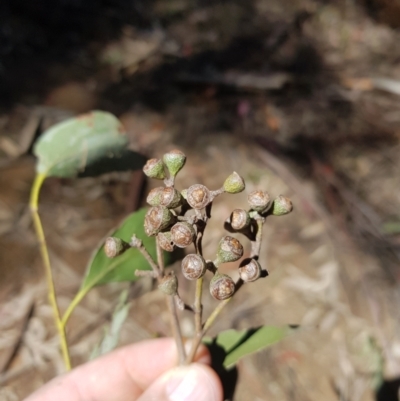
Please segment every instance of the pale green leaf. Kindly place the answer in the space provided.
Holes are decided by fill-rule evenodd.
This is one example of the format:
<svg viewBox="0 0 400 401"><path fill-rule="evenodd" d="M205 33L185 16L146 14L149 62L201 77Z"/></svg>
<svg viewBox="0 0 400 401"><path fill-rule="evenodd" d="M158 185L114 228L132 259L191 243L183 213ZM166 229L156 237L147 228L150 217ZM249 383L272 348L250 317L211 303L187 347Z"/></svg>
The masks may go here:
<svg viewBox="0 0 400 401"><path fill-rule="evenodd" d="M92 111L92 112L73 118L67 120L53 126L42 134L34 145L34 153L38 158L37 169L37 173L48 176L69 177L74 177L83 172L90 166L104 159L120 158L126 149L128 141L124 128L118 119L110 113L101 111Z"/></svg>
<svg viewBox="0 0 400 401"><path fill-rule="evenodd" d="M137 269L144 270L149 270L150 266L138 249L130 249L115 258L111 259L106 256L103 249L104 242L102 242L90 261L84 278L81 287L81 291L86 291L94 286L111 282L134 281L139 278L134 274ZM121 238L128 243L134 233L138 238L142 240L144 245L153 258L156 259L156 247L154 237L149 237L145 234L143 226L146 209L142 209L129 215L122 223L117 230L114 231L109 235Z"/></svg>
<svg viewBox="0 0 400 401"><path fill-rule="evenodd" d="M222 332L212 341L209 339L205 340L205 343L222 348L224 351L225 357L223 362L223 366L228 369L234 366L238 361L244 357L260 351L276 343L284 338L293 331L289 326L282 327L274 326L263 326L259 328L239 331L233 329Z"/></svg>

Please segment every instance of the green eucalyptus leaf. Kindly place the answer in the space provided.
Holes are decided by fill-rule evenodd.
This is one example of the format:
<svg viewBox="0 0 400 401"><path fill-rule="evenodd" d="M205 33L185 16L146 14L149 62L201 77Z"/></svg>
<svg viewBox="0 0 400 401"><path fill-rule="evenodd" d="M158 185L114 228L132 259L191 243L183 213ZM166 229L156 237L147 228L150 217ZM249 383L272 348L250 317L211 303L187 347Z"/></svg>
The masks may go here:
<svg viewBox="0 0 400 401"><path fill-rule="evenodd" d="M217 347L223 350L224 354L223 366L226 370L232 368L238 361L244 357L260 351L276 343L284 338L291 333L293 329L288 326L281 327L275 326L263 326L256 329L252 329L239 331L233 329L222 332L215 338L213 340L205 339L204 342L211 347Z"/></svg>
<svg viewBox="0 0 400 401"><path fill-rule="evenodd" d="M73 118L64 121L51 127L42 134L34 145L34 154L38 157L37 168L37 173L49 176L65 177L69 178L74 177L84 172L86 168L94 164L98 164L101 160L121 158L128 143L128 139L124 128L118 119L113 115L107 112L99 111L92 111L92 112Z"/></svg>
<svg viewBox="0 0 400 401"><path fill-rule="evenodd" d="M91 258L84 278L80 290L85 292L89 289L95 286L111 282L136 281L139 277L135 276L136 269L145 270L149 270L150 266L138 249L131 248L115 258L111 259L106 256L103 249L104 240ZM133 234L143 241L144 245L152 257L156 259L156 246L154 237L147 237L143 228L146 209L142 209L129 215L115 231L109 234L112 236L119 237L128 243Z"/></svg>

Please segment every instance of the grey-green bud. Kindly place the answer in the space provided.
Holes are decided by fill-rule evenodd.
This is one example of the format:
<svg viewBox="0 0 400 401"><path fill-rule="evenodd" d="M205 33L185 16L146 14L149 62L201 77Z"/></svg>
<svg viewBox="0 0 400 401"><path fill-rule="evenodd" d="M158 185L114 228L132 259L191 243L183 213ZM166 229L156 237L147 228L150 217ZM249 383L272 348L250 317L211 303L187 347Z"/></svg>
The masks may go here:
<svg viewBox="0 0 400 401"><path fill-rule="evenodd" d="M152 206L159 206L161 203L163 191L166 188L164 187L159 187L152 189L149 193L146 200L148 204L149 204Z"/></svg>
<svg viewBox="0 0 400 401"><path fill-rule="evenodd" d="M241 243L235 238L230 236L226 236L221 239L218 246L216 265L218 265L221 263L233 262L239 260L243 255L243 247Z"/></svg>
<svg viewBox="0 0 400 401"><path fill-rule="evenodd" d="M119 238L115 237L108 237L105 242L104 249L105 253L108 258L113 258L120 255L130 248L130 245L126 242Z"/></svg>
<svg viewBox="0 0 400 401"><path fill-rule="evenodd" d="M157 238L159 242L160 247L164 250L168 252L172 252L174 249L174 243L172 239L171 232L167 231L168 232L160 232L157 234Z"/></svg>
<svg viewBox="0 0 400 401"><path fill-rule="evenodd" d="M184 153L179 150L176 149L164 154L163 159L164 163L167 167L171 176L174 177L176 176L178 172L182 169L185 164L186 160L186 157Z"/></svg>
<svg viewBox="0 0 400 401"><path fill-rule="evenodd" d="M280 195L274 200L272 208L272 215L279 216L284 215L290 213L293 209L293 205L290 199L285 197L281 195Z"/></svg>
<svg viewBox="0 0 400 401"><path fill-rule="evenodd" d="M172 187L165 187L161 193L160 194L161 199L160 200L160 205L164 206L170 209L173 209L178 207L182 205L183 201L183 199L179 191Z"/></svg>
<svg viewBox="0 0 400 401"><path fill-rule="evenodd" d="M154 206L148 210L145 216L144 225L145 233L149 236L153 236L157 234L162 230L166 229L175 221L175 217L167 207L161 206Z"/></svg>
<svg viewBox="0 0 400 401"><path fill-rule="evenodd" d="M234 172L224 181L223 187L224 191L228 193L235 194L241 192L245 189L245 184L244 180L238 173Z"/></svg>
<svg viewBox="0 0 400 401"><path fill-rule="evenodd" d="M144 171L145 175L151 178L162 180L165 178L165 172L164 165L162 161L163 160L152 158L154 159L149 159L146 164L143 168L143 173Z"/></svg>
<svg viewBox="0 0 400 401"><path fill-rule="evenodd" d="M178 286L178 282L177 278L174 273L171 272L163 277L158 287L162 292L168 295L176 295L177 293Z"/></svg>

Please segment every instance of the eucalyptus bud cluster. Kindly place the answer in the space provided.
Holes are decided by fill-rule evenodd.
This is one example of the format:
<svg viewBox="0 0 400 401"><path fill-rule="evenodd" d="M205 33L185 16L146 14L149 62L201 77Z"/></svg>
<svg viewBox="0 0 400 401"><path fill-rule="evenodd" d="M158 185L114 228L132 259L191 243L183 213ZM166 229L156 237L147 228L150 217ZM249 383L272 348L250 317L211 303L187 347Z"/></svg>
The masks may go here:
<svg viewBox="0 0 400 401"><path fill-rule="evenodd" d="M248 204L247 209L235 208L223 225L233 235L224 235L216 245L215 257L209 261L204 258L202 241L207 224L212 215L212 205L216 197L225 194L236 194L245 190L245 180L236 172L231 173L223 182L219 189L213 190L200 183L194 184L183 190L178 190L175 185L175 179L186 163L186 155L179 150L172 150L161 157L148 160L143 169L146 176L162 181L162 185L153 188L147 195L147 202L150 206L144 217L144 230L147 236L155 238L157 259L146 248L143 241L133 233L128 244L122 238L110 237L106 239L104 247L105 254L110 258L118 257L131 248L139 250L150 266L150 270L135 270L136 277L149 277L157 281L158 289L167 296L167 302L178 350L180 362L191 363L203 336L225 305L245 283L251 283L269 274L261 267L259 260L262 238L262 230L268 216L280 216L290 213L294 207L289 199L281 195L273 199L265 190L255 190L249 193L247 198ZM179 297L179 283L177 275L173 268L166 269L164 265L163 251L172 252L178 248L190 248L180 264L181 273L184 279L196 281L196 290L193 304L187 304ZM196 331L195 341L191 351L186 358L180 327L177 309L191 311L194 315L194 323ZM203 280L206 275L210 275L209 292L214 299L221 302L205 321L203 319L202 295L204 286ZM223 264L236 262L237 277L235 281L231 276L222 272ZM251 243L249 254L245 254L245 249L236 235L244 235Z"/></svg>
<svg viewBox="0 0 400 401"><path fill-rule="evenodd" d="M175 149L163 155L162 160L153 158L153 159L148 160L146 164L143 169L144 172L148 177L160 180L164 180L167 176L166 174L167 170L171 177L175 177L185 164L186 160L186 156L179 150Z"/></svg>

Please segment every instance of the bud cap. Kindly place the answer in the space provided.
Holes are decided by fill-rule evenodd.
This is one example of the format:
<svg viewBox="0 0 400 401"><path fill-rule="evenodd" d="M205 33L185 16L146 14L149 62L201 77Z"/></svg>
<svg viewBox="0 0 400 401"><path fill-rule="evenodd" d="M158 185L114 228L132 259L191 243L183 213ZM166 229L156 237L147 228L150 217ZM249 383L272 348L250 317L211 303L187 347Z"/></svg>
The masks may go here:
<svg viewBox="0 0 400 401"><path fill-rule="evenodd" d="M206 263L204 259L201 255L197 254L187 254L182 261L181 266L184 277L190 280L194 280L203 277L207 269Z"/></svg>
<svg viewBox="0 0 400 401"><path fill-rule="evenodd" d="M245 259L241 264L239 268L239 275L241 279L245 282L251 282L256 281L259 277L260 279L262 269L258 261L254 259Z"/></svg>
<svg viewBox="0 0 400 401"><path fill-rule="evenodd" d="M186 194L186 199L189 204L193 209L197 209L199 210L204 208L210 203L212 199L211 194L208 188L203 185L199 184L195 184L188 188Z"/></svg>
<svg viewBox="0 0 400 401"><path fill-rule="evenodd" d="M248 202L251 208L256 211L259 212L263 212L267 210L271 205L271 202L269 194L265 191L259 190L253 190L248 196Z"/></svg>
<svg viewBox="0 0 400 401"><path fill-rule="evenodd" d="M235 209L231 214L230 218L230 222L231 226L234 230L240 230L246 227L250 224L250 217L247 211L243 209Z"/></svg>
<svg viewBox="0 0 400 401"><path fill-rule="evenodd" d="M235 283L231 277L225 274L216 273L212 279L210 283L210 292L213 297L217 300L224 300L230 298L234 294L235 290Z"/></svg>
<svg viewBox="0 0 400 401"><path fill-rule="evenodd" d="M176 246L181 247L179 248L184 248L193 243L194 238L195 234L195 231L193 226L186 222L177 222L171 229L171 237Z"/></svg>
<svg viewBox="0 0 400 401"><path fill-rule="evenodd" d="M218 247L217 256L217 265L220 263L224 263L237 261L239 259L243 256L243 247L241 243L237 239L230 236L226 236L221 239Z"/></svg>

